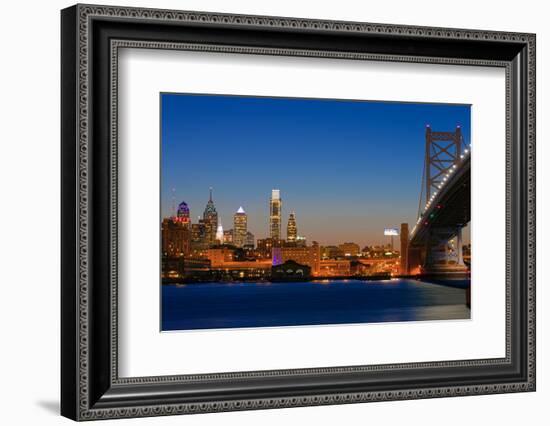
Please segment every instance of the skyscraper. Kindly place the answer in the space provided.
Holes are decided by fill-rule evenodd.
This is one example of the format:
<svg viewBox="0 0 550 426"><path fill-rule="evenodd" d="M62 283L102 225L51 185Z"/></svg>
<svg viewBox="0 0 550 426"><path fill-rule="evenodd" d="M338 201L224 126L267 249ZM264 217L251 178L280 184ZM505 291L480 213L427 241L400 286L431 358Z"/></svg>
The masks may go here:
<svg viewBox="0 0 550 426"><path fill-rule="evenodd" d="M281 218L282 204L282 200L280 196L280 190L273 188L270 200L270 237L274 240L281 240Z"/></svg>
<svg viewBox="0 0 550 426"><path fill-rule="evenodd" d="M205 231L206 239L207 243L211 245L216 244L216 234L218 226L218 214L214 205L212 197L212 188L210 188L210 196L203 214L203 220L205 224Z"/></svg>
<svg viewBox="0 0 550 426"><path fill-rule="evenodd" d="M217 228L215 239L217 244L223 244L224 242L224 233L222 224L220 222Z"/></svg>
<svg viewBox="0 0 550 426"><path fill-rule="evenodd" d="M240 207L234 215L233 238L233 244L238 247L242 247L246 244L247 230L247 217L246 213L242 207Z"/></svg>
<svg viewBox="0 0 550 426"><path fill-rule="evenodd" d="M176 217L174 218L174 222L178 222L186 227L184 228L191 229L191 220L189 217L189 207L185 201L183 201L178 205L178 209L176 213Z"/></svg>
<svg viewBox="0 0 550 426"><path fill-rule="evenodd" d="M183 200L179 205L177 209L176 215L169 218L165 218L162 222L161 228L162 242L162 251L164 256L182 256L190 254L191 232L191 221L189 215L189 207Z"/></svg>
<svg viewBox="0 0 550 426"><path fill-rule="evenodd" d="M287 243L293 244L296 243L297 235L297 227L295 217L295 213L293 212L291 213L290 213L287 225Z"/></svg>

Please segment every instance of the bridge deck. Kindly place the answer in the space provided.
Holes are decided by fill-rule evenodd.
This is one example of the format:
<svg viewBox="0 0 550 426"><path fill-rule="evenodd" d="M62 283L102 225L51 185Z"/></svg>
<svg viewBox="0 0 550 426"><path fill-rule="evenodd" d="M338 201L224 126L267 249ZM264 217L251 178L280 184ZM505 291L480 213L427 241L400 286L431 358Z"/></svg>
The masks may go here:
<svg viewBox="0 0 550 426"><path fill-rule="evenodd" d="M424 212L411 232L409 245L415 247L425 245L430 238L432 231L437 230L438 234L448 233L448 239L453 238L456 234L457 229L465 226L470 220L471 195L470 194L470 166L471 162L469 153L462 160L460 164L448 176L444 184L427 205Z"/></svg>

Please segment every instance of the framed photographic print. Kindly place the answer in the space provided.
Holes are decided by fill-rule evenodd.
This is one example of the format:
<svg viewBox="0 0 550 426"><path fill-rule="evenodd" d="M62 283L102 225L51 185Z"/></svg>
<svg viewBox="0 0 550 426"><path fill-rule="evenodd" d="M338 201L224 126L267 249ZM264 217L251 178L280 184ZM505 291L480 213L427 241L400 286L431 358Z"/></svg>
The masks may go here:
<svg viewBox="0 0 550 426"><path fill-rule="evenodd" d="M62 10L62 414L75 420L148 416L527 391L535 391L535 37L530 34L83 5Z"/></svg>

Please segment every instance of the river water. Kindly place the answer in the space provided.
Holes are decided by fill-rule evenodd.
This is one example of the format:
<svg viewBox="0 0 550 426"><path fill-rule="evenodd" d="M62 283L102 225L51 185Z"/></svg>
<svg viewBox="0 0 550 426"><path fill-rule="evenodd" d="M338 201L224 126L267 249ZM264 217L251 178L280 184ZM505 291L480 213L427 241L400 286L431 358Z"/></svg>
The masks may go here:
<svg viewBox="0 0 550 426"><path fill-rule="evenodd" d="M283 283L257 283L253 282L231 283L209 283L162 286L162 316L161 327L162 331L254 327L389 322L458 319L470 319L470 309L465 305L467 281L454 281L451 286L406 279L393 279L381 281L335 280Z"/></svg>

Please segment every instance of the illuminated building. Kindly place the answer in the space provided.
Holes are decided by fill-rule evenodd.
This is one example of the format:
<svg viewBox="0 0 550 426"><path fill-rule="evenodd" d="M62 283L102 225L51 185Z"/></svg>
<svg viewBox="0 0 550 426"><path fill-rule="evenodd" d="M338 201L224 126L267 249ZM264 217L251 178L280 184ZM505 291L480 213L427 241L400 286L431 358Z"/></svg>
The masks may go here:
<svg viewBox="0 0 550 426"><path fill-rule="evenodd" d="M271 252L272 254L272 265L275 266L279 265L283 263L281 247L273 247Z"/></svg>
<svg viewBox="0 0 550 426"><path fill-rule="evenodd" d="M287 243L292 244L296 243L297 235L297 228L295 216L294 212L290 213L287 225Z"/></svg>
<svg viewBox="0 0 550 426"><path fill-rule="evenodd" d="M271 281L304 281L310 278L311 273L311 269L309 266L300 264L291 260L289 260L281 264L272 266L271 271Z"/></svg>
<svg viewBox="0 0 550 426"><path fill-rule="evenodd" d="M199 219L197 224L193 223L191 226L191 250L194 256L202 257L203 251L209 247L206 238L206 225L203 219Z"/></svg>
<svg viewBox="0 0 550 426"><path fill-rule="evenodd" d="M246 244L247 230L247 217L246 213L242 207L239 207L233 218L233 244L237 247L242 247Z"/></svg>
<svg viewBox="0 0 550 426"><path fill-rule="evenodd" d="M231 230L226 230L224 231L223 240L223 244L230 244L230 246L233 242L233 229L229 229Z"/></svg>
<svg viewBox="0 0 550 426"><path fill-rule="evenodd" d="M350 263L350 274L353 276L366 276L370 275L372 266L370 263L361 261L362 260L352 260Z"/></svg>
<svg viewBox="0 0 550 426"><path fill-rule="evenodd" d="M367 259L363 258L358 261L361 265L356 266L357 271L362 270L362 273L357 273L363 275L386 275L393 274L395 275L400 273L400 258L385 257L387 258L373 258Z"/></svg>
<svg viewBox="0 0 550 426"><path fill-rule="evenodd" d="M266 238L264 239L258 239L256 242L257 246L256 251L259 256L263 258L267 258L272 259L272 249L282 246L284 242L280 240L274 240L270 238Z"/></svg>
<svg viewBox="0 0 550 426"><path fill-rule="evenodd" d="M224 247L212 248L208 250L208 259L210 260L212 276L220 280L259 279L269 278L271 271L271 263L270 259L257 261L255 260L237 260L235 256L236 252L234 248Z"/></svg>
<svg viewBox="0 0 550 426"><path fill-rule="evenodd" d="M191 226L191 241L194 245L194 243L199 243L204 240L204 234L205 230L204 223L202 223L199 219L199 223L193 224Z"/></svg>
<svg viewBox="0 0 550 426"><path fill-rule="evenodd" d="M319 268L319 275L324 277L335 276L351 276L351 262L348 260L342 260L330 259L328 260L321 260Z"/></svg>
<svg viewBox="0 0 550 426"><path fill-rule="evenodd" d="M321 255L322 259L336 259L340 257L343 257L343 253L340 249L340 248L336 246L331 245L329 246L323 246L321 249Z"/></svg>
<svg viewBox="0 0 550 426"><path fill-rule="evenodd" d="M208 249L207 256L211 263L211 267L218 267L223 266L226 262L232 262L234 253L233 249L226 247L220 248L214 248Z"/></svg>
<svg viewBox="0 0 550 426"><path fill-rule="evenodd" d="M300 264L309 266L313 275L318 275L320 263L320 248L317 242L313 242L312 246L308 247L293 247L285 246L278 248L272 249L273 259L273 265L277 265L285 262L291 260Z"/></svg>
<svg viewBox="0 0 550 426"><path fill-rule="evenodd" d="M267 238L263 239L258 239L257 241L257 245L256 252L258 253L259 257L266 258L271 258L272 256L273 240L270 238Z"/></svg>
<svg viewBox="0 0 550 426"><path fill-rule="evenodd" d="M223 244L224 240L224 233L222 224L220 222L217 228L216 235L215 240L216 238L216 243Z"/></svg>
<svg viewBox="0 0 550 426"><path fill-rule="evenodd" d="M244 246L250 249L254 249L255 245L255 238L254 234L248 231L246 235L246 238Z"/></svg>
<svg viewBox="0 0 550 426"><path fill-rule="evenodd" d="M280 196L280 190L273 188L270 200L270 235L271 239L276 240L281 240L281 220L282 204L282 200Z"/></svg>
<svg viewBox="0 0 550 426"><path fill-rule="evenodd" d="M298 235L297 234L295 245L298 247L305 247L307 244L306 237L305 237Z"/></svg>
<svg viewBox="0 0 550 426"><path fill-rule="evenodd" d="M216 244L216 234L218 226L218 214L214 205L212 197L212 188L210 188L210 192L209 201L208 201L203 214L203 220L205 224L205 233L206 243L210 245Z"/></svg>
<svg viewBox="0 0 550 426"><path fill-rule="evenodd" d="M176 217L173 218L174 221L185 225L189 230L191 225L189 206L183 200L178 206L177 210Z"/></svg>
<svg viewBox="0 0 550 426"><path fill-rule="evenodd" d="M178 257L188 255L190 251L191 234L188 222L177 220L177 216L170 218L166 218L162 221L161 228L162 250L163 256L174 257Z"/></svg>
<svg viewBox="0 0 550 426"><path fill-rule="evenodd" d="M361 251L359 245L355 243L351 242L343 242L345 243L339 245L339 249L342 254L346 257L355 257L359 255Z"/></svg>
<svg viewBox="0 0 550 426"><path fill-rule="evenodd" d="M206 259L193 259L181 257L162 257L162 277L164 282L177 282L182 279L187 280L200 281L210 279L210 261Z"/></svg>
<svg viewBox="0 0 550 426"><path fill-rule="evenodd" d="M251 279L256 280L260 279L262 280L270 278L271 272L271 260L264 260L262 261L225 261L220 263L212 264L211 269L212 275L221 280L242 280Z"/></svg>
<svg viewBox="0 0 550 426"><path fill-rule="evenodd" d="M397 253L391 251L391 245L385 245L387 246L382 245L368 246L364 247L362 251L362 255L367 258L385 258L389 256L393 257L397 256Z"/></svg>

